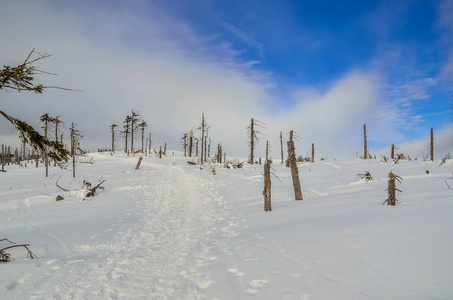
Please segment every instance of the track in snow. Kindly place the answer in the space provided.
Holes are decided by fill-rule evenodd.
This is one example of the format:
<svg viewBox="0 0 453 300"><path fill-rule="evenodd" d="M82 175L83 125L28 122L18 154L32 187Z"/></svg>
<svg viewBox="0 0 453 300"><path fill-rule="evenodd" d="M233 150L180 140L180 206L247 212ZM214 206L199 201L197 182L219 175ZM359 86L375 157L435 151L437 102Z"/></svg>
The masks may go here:
<svg viewBox="0 0 453 300"><path fill-rule="evenodd" d="M207 274L202 273L203 266L216 258L209 255L214 242L210 237L211 233L224 230L229 234L228 227L215 225L224 218L218 218L219 209L223 209L222 198L218 196L213 185L203 178L200 173L185 173L178 167L154 165L143 172L143 177L135 177L128 183L130 187L128 191L124 191L125 201L135 202L138 220L131 226L122 225L122 217L112 227L118 227L116 238L110 243L92 246L81 246L66 261L48 261L52 266L49 276L36 284L35 290L30 297L40 299L104 298L137 299L202 299L204 289L208 288L212 282Z"/></svg>

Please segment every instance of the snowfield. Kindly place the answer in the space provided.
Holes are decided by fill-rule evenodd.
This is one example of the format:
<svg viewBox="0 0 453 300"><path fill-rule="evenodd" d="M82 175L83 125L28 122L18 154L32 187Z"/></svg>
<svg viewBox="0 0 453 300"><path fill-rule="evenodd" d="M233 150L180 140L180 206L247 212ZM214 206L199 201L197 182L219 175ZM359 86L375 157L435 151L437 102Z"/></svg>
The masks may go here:
<svg viewBox="0 0 453 300"><path fill-rule="evenodd" d="M321 299L408 299L453 299L453 189L453 160L439 167L439 162L403 161L397 164L368 160L330 161L298 164L304 201L294 201L290 170L276 161L273 166L272 191L272 212L264 212L262 165L245 165L243 169L227 169L219 164L192 167L178 151L164 158L144 157L139 170L134 170L138 158L122 154L94 153L78 159L86 163L93 157L93 164L79 163L75 180L71 171L51 166L48 179L44 177L44 168L30 163L27 167L9 166L6 173L0 173L0 239L6 238L16 243L28 243L37 258L28 260L25 248L10 248L11 262L0 264L0 299ZM391 170L404 179L396 185L399 189L397 206L380 205L386 200L387 176ZM96 184L105 179L105 190L94 197L84 199L83 180ZM367 182L357 178L357 174L369 171L375 180ZM0 248L10 246L9 241L1 241ZM70 192L63 192L57 188L56 183ZM62 195L65 200L55 201L57 195Z"/></svg>

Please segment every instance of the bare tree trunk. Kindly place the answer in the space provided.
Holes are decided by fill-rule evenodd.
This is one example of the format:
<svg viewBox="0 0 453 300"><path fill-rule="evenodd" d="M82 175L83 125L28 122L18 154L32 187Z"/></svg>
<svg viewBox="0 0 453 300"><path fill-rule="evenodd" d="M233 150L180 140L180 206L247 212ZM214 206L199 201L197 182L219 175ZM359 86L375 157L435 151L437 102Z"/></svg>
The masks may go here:
<svg viewBox="0 0 453 300"><path fill-rule="evenodd" d="M433 128L431 128L430 131L430 160L433 161L434 161L434 139Z"/></svg>
<svg viewBox="0 0 453 300"><path fill-rule="evenodd" d="M267 139L266 142L266 146L265 159L266 163L269 159L269 144Z"/></svg>
<svg viewBox="0 0 453 300"><path fill-rule="evenodd" d="M2 150L1 159L2 163L1 161L2 168L2 172L5 172L4 168L5 162L4 164L5 157L4 153L5 151L4 147L5 148L4 144L2 144Z"/></svg>
<svg viewBox="0 0 453 300"><path fill-rule="evenodd" d="M162 146L160 146L159 153L159 158L162 158Z"/></svg>
<svg viewBox="0 0 453 300"><path fill-rule="evenodd" d="M166 155L167 145L165 141L164 145L164 149L163 154Z"/></svg>
<svg viewBox="0 0 453 300"><path fill-rule="evenodd" d="M250 164L254 164L254 151L255 143L254 145L255 140L254 123L253 117L251 120L250 131L250 151L249 162Z"/></svg>
<svg viewBox="0 0 453 300"><path fill-rule="evenodd" d="M45 155L45 177L48 177L49 158L46 150ZM48 137L48 122L49 121L45 120L44 129L44 135L47 140Z"/></svg>
<svg viewBox="0 0 453 300"><path fill-rule="evenodd" d="M395 146L393 143L391 146L391 159L393 160L395 157Z"/></svg>
<svg viewBox="0 0 453 300"><path fill-rule="evenodd" d="M149 146L148 151L148 153L151 154L152 146L152 137L150 132L149 134L149 141L148 148Z"/></svg>
<svg viewBox="0 0 453 300"><path fill-rule="evenodd" d="M264 167L264 189L263 193L264 197L264 211L271 211L271 182L270 163L266 158L266 161Z"/></svg>
<svg viewBox="0 0 453 300"><path fill-rule="evenodd" d="M297 164L295 152L294 143L291 138L291 140L287 142L287 144L289 156L288 158L291 170L293 185L295 196L295 200L303 200L299 177Z"/></svg>
<svg viewBox="0 0 453 300"><path fill-rule="evenodd" d="M202 121L201 128L202 132L201 143L201 157L200 161L202 165L204 162L204 152L205 134L205 126L204 113L202 113Z"/></svg>
<svg viewBox="0 0 453 300"><path fill-rule="evenodd" d="M199 144L198 146L199 142L198 137L196 140L196 154L197 158L198 156Z"/></svg>
<svg viewBox="0 0 453 300"><path fill-rule="evenodd" d="M285 163L284 162L284 156L283 143L283 139L282 132L280 132L280 138L281 154L281 164Z"/></svg>
<svg viewBox="0 0 453 300"><path fill-rule="evenodd" d="M192 157L193 140L193 130L190 130L189 135L189 157Z"/></svg>
<svg viewBox="0 0 453 300"><path fill-rule="evenodd" d="M76 174L76 172L75 167L76 169L75 163L76 151L76 147L74 127L74 123L72 123L71 128L71 150L72 156L73 178L75 178Z"/></svg>
<svg viewBox="0 0 453 300"><path fill-rule="evenodd" d="M312 143L312 150L311 159L311 163L314 163L315 160L314 155L315 152L314 147L314 143Z"/></svg>
<svg viewBox="0 0 453 300"><path fill-rule="evenodd" d="M388 205L395 206L396 204L397 199L396 196L396 191L402 192L398 189L396 187L395 179L396 180L400 181L402 178L395 174L391 172L389 174L388 185L388 190L387 188L388 193L388 197L387 200L383 202L383 205L386 201L388 204Z"/></svg>
<svg viewBox="0 0 453 300"><path fill-rule="evenodd" d="M363 126L363 130L364 144L364 152L363 159L367 159L368 154L367 147L367 139L366 126L366 122Z"/></svg>
<svg viewBox="0 0 453 300"><path fill-rule="evenodd" d="M142 156L140 156L138 161L137 162L136 167L135 165L135 170L138 170L142 161Z"/></svg>

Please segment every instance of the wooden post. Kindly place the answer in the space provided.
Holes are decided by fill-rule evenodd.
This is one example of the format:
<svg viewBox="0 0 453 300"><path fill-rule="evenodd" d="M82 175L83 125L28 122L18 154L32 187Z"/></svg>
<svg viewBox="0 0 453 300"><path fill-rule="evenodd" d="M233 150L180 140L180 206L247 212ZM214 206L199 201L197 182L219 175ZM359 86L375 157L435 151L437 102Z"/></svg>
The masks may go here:
<svg viewBox="0 0 453 300"><path fill-rule="evenodd" d="M366 126L366 122L363 126L363 130L364 146L364 152L363 159L367 159L368 154L367 149L367 139Z"/></svg>
<svg viewBox="0 0 453 300"><path fill-rule="evenodd" d="M430 160L433 161L434 161L434 141L433 128L431 128L430 131Z"/></svg>
<svg viewBox="0 0 453 300"><path fill-rule="evenodd" d="M299 177L298 172L297 162L296 159L294 143L292 140L292 134L291 136L291 140L287 142L288 152L288 160L290 165L294 191L295 195L295 200L303 200Z"/></svg>
<svg viewBox="0 0 453 300"><path fill-rule="evenodd" d="M167 145L165 141L164 145L164 149L163 154L166 155Z"/></svg>
<svg viewBox="0 0 453 300"><path fill-rule="evenodd" d="M263 193L264 197L264 211L271 211L271 186L270 161L266 160L266 161L264 165L264 189Z"/></svg>
<svg viewBox="0 0 453 300"><path fill-rule="evenodd" d="M259 157L259 165L263 164L262 163L261 157Z"/></svg>
<svg viewBox="0 0 453 300"><path fill-rule="evenodd" d="M142 157L140 156L138 161L135 167L135 170L138 170L142 161Z"/></svg>
<svg viewBox="0 0 453 300"><path fill-rule="evenodd" d="M314 152L315 154L314 150L315 152L314 147L314 143L312 143L312 150L311 159L311 163L314 163Z"/></svg>
<svg viewBox="0 0 453 300"><path fill-rule="evenodd" d="M162 158L162 146L160 146L159 153L159 158Z"/></svg>
<svg viewBox="0 0 453 300"><path fill-rule="evenodd" d="M283 141L282 132L280 132L280 137L281 153L281 164L285 163L284 162L284 156L283 145Z"/></svg>

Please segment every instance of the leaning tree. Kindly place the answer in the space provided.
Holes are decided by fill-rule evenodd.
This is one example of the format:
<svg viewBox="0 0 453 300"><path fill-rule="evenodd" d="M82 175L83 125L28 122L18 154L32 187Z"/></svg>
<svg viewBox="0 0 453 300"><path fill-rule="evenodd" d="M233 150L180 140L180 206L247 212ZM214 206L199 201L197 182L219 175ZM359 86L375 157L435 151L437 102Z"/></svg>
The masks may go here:
<svg viewBox="0 0 453 300"><path fill-rule="evenodd" d="M36 62L50 57L50 54L41 54L33 49L29 54L22 64L14 67L4 65L2 69L0 69L0 89L10 89L20 91L28 91L40 94L46 89L50 88L54 88L66 90L71 90L69 89L53 86L45 86L41 84L36 84L33 82L36 74L49 73L41 70L35 66ZM51 141L37 132L32 126L25 122L8 114L2 110L0 110L0 114L10 122L18 132L20 139L24 142L29 144L43 156L47 155L52 159L60 161L67 161L69 157L69 154L62 144L56 141Z"/></svg>

